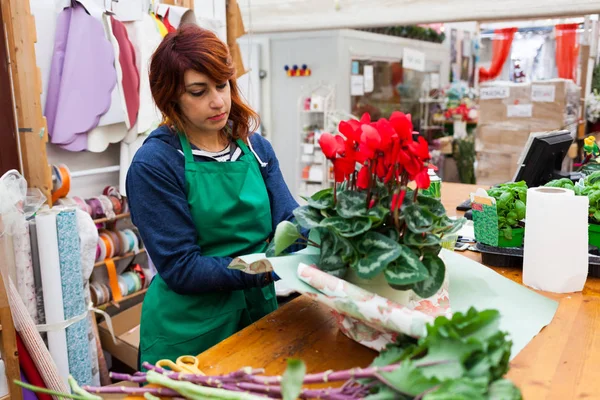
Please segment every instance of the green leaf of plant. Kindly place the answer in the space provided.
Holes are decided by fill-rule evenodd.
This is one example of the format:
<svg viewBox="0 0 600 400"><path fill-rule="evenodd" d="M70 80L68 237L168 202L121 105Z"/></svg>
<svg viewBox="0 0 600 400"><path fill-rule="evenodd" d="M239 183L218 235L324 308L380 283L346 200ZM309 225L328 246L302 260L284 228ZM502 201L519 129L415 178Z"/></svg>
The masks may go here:
<svg viewBox="0 0 600 400"><path fill-rule="evenodd" d="M385 219L390 212L391 211L387 208L380 205L378 205L368 210L368 216L374 223L379 222Z"/></svg>
<svg viewBox="0 0 600 400"><path fill-rule="evenodd" d="M506 226L506 227L502 229L503 234L506 240L512 240L512 230L511 226Z"/></svg>
<svg viewBox="0 0 600 400"><path fill-rule="evenodd" d="M467 378L457 379L444 382L434 391L426 394L423 398L423 400L486 400L487 385L481 383Z"/></svg>
<svg viewBox="0 0 600 400"><path fill-rule="evenodd" d="M347 191L340 192L337 198L336 210L339 216L346 218L361 217L367 215L366 200L367 196L365 192Z"/></svg>
<svg viewBox="0 0 600 400"><path fill-rule="evenodd" d="M321 222L323 218L317 210L309 206L302 206L295 209L293 213L299 225L307 229L319 227Z"/></svg>
<svg viewBox="0 0 600 400"><path fill-rule="evenodd" d="M510 381L505 379L501 379L494 382L489 386L488 391L488 400L521 400L522 396L520 390Z"/></svg>
<svg viewBox="0 0 600 400"><path fill-rule="evenodd" d="M517 220L521 220L525 218L526 212L526 206L524 202L520 200L516 200L515 203L515 209L517 216Z"/></svg>
<svg viewBox="0 0 600 400"><path fill-rule="evenodd" d="M348 265L336 251L335 240L335 234L327 231L321 233L321 244L319 264L320 269L338 277L344 277Z"/></svg>
<svg viewBox="0 0 600 400"><path fill-rule="evenodd" d="M355 255L355 250L351 242L347 238L333 234L333 250L335 254L339 254L342 258L347 261Z"/></svg>
<svg viewBox="0 0 600 400"><path fill-rule="evenodd" d="M291 222L287 221L281 221L276 228L276 229L273 241L275 242L274 253L275 257L279 255L286 249L295 243L297 239L301 237L301 235L296 225Z"/></svg>
<svg viewBox="0 0 600 400"><path fill-rule="evenodd" d="M423 298L428 298L434 295L442 285L444 280L446 268L444 263L437 255L425 254L423 257L422 262L429 272L429 277L415 284L413 289L417 295Z"/></svg>
<svg viewBox="0 0 600 400"><path fill-rule="evenodd" d="M446 211L440 200L433 197L418 195L417 200L418 203L426 207L433 214L438 217L446 216Z"/></svg>
<svg viewBox="0 0 600 400"><path fill-rule="evenodd" d="M306 367L303 361L295 359L288 359L287 363L287 367L282 377L281 386L283 400L296 400L299 396L302 390L302 386L305 374L306 374Z"/></svg>
<svg viewBox="0 0 600 400"><path fill-rule="evenodd" d="M398 368L391 372L382 372L380 373L394 389L404 394L412 396L416 396L430 389L439 383L438 379L425 377L419 368L417 368L413 362L407 360L407 361L402 362Z"/></svg>
<svg viewBox="0 0 600 400"><path fill-rule="evenodd" d="M401 255L402 251L401 245L390 239L386 236L376 232L368 232L355 243L360 256L353 265L354 268L359 277L366 279L372 278L383 271L387 266Z"/></svg>
<svg viewBox="0 0 600 400"><path fill-rule="evenodd" d="M426 233L420 233L406 232L404 236L404 244L418 248L422 248L430 246L434 246L440 244L440 238L434 234Z"/></svg>
<svg viewBox="0 0 600 400"><path fill-rule="evenodd" d="M370 395L364 398L364 400L402 400L407 397L402 396L396 391L388 387L381 385L376 393Z"/></svg>
<svg viewBox="0 0 600 400"><path fill-rule="evenodd" d="M345 237L354 237L362 234L367 231L371 228L372 224L371 220L365 217L359 218L348 219L337 216L333 217L326 218L321 221L321 226L333 229L341 235Z"/></svg>
<svg viewBox="0 0 600 400"><path fill-rule="evenodd" d="M324 189L314 194L308 201L308 205L316 209L323 210L330 208L333 208L334 203L333 202L333 189Z"/></svg>
<svg viewBox="0 0 600 400"><path fill-rule="evenodd" d="M401 253L397 260L386 268L384 273L387 281L391 286L396 287L404 285L410 285L423 280L429 276L426 268L417 256L413 253L409 247L403 245L399 245L402 249Z"/></svg>
<svg viewBox="0 0 600 400"><path fill-rule="evenodd" d="M513 197L511 193L507 191L504 191L500 196L500 197L497 202L497 207L500 208L506 208L511 200L513 199Z"/></svg>
<svg viewBox="0 0 600 400"><path fill-rule="evenodd" d="M417 233L421 233L430 231L433 221L432 214L428 212L424 207L421 207L417 204L413 204L403 208L402 213L405 218L408 227L412 232Z"/></svg>
<svg viewBox="0 0 600 400"><path fill-rule="evenodd" d="M466 222L466 218L458 218L453 220L446 216L444 216L435 222L431 232L437 234L442 233L448 235L458 232Z"/></svg>

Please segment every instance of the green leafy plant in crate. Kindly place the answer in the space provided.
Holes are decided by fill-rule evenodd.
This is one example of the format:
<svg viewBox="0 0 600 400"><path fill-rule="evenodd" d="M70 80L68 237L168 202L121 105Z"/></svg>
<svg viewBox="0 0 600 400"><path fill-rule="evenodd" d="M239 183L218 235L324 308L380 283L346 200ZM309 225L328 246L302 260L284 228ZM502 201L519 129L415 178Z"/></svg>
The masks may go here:
<svg viewBox="0 0 600 400"><path fill-rule="evenodd" d="M440 289L445 275L445 264L439 256L442 236L457 232L464 223L464 219L450 220L439 200L419 194L419 190L429 188L428 161L430 157L427 142L421 137L413 141L413 128L410 116L395 111L390 118L372 122L367 113L359 120L342 121L338 127L342 135L323 134L319 142L324 154L334 165L335 187L321 191L307 199L308 204L294 210L296 223L284 222L277 227L275 236L267 252L268 257L280 255L290 246L299 242L320 247L319 269L344 278L350 270L363 280L379 278L383 275L390 286L399 290L413 290L423 298L430 297ZM309 242L301 233L302 229L319 231L320 243ZM407 186L414 181L414 190Z"/></svg>
<svg viewBox="0 0 600 400"><path fill-rule="evenodd" d="M492 188L487 191L488 195L495 198L496 202L498 218L498 227L500 235L500 242L504 241L513 241L513 236L519 235L521 244L524 230L520 225L520 221L525 218L526 212L527 186L523 180L519 182L502 184ZM516 246L520 246L520 244L515 242L511 243Z"/></svg>

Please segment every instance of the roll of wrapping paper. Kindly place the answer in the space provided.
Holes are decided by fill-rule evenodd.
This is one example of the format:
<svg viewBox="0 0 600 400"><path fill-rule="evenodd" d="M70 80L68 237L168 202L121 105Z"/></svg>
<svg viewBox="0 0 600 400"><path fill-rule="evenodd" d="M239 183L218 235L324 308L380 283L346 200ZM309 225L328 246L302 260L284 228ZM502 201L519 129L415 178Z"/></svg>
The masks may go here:
<svg viewBox="0 0 600 400"><path fill-rule="evenodd" d="M38 387L47 388L39 372L36 367L34 362L25 345L20 335L18 333L16 336L18 354L19 356L19 362L21 369L30 384ZM38 400L52 400L52 398L49 394L38 393L37 396Z"/></svg>
<svg viewBox="0 0 600 400"><path fill-rule="evenodd" d="M35 220L29 221L29 233L30 239L33 270L35 291L36 295L36 304L38 316L38 324L45 324L46 320L44 308L42 280L38 247L37 228Z"/></svg>
<svg viewBox="0 0 600 400"><path fill-rule="evenodd" d="M56 218L60 267L60 275L62 286L63 303L64 315L66 319L71 319L87 312L83 290L83 282L81 262L81 257L76 214L75 210L60 211ZM80 385L92 385L92 368L90 359L88 333L90 329L88 317L67 327L66 331L68 350L68 360L70 373Z"/></svg>
<svg viewBox="0 0 600 400"><path fill-rule="evenodd" d="M67 377L62 377L59 372L56 363L36 328L35 324L29 315L12 281L8 281L8 295L15 326L20 335L40 374L45 383L46 387L54 391L65 393L69 392L67 381ZM64 354L66 355L66 349Z"/></svg>
<svg viewBox="0 0 600 400"><path fill-rule="evenodd" d="M109 281L109 285L112 295L113 301L117 302L121 301L123 296L121 290L119 286L118 277L115 264L113 258L107 258L105 262L108 274Z"/></svg>
<svg viewBox="0 0 600 400"><path fill-rule="evenodd" d="M65 320L63 304L63 294L62 290L56 219L56 213L52 211L39 213L36 216L37 236L43 292L44 308L47 324L54 324L59 323ZM66 334L65 329L47 332L48 346L49 350L56 364L59 374L66 384L69 373L68 352Z"/></svg>
<svg viewBox="0 0 600 400"><path fill-rule="evenodd" d="M38 323L37 307L33 268L31 256L31 250L29 234L29 226L24 217L19 222L17 230L13 236L13 247L15 260L16 274L17 279L16 284L18 290L25 305L33 320Z"/></svg>
<svg viewBox="0 0 600 400"><path fill-rule="evenodd" d="M67 166L62 164L57 167L60 178L60 186L55 189L52 193L52 199L53 203L59 199L63 197L67 196L70 190L71 180L70 172Z"/></svg>

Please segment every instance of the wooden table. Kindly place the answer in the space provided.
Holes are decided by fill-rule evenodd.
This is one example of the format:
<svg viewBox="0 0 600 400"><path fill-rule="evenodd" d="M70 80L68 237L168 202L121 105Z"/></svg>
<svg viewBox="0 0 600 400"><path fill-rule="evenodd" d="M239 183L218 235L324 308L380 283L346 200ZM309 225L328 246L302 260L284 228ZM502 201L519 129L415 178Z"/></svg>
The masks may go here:
<svg viewBox="0 0 600 400"><path fill-rule="evenodd" d="M290 357L304 359L309 372L344 369L359 366L366 367L375 356L375 352L349 339L340 332L328 308L301 296L268 316L210 349L200 355L200 368L208 374L229 372L245 366L264 367L268 374L279 374L284 371L286 359ZM548 297L559 301L559 307L552 323L541 331L512 362L507 377L517 384L523 392L524 399L600 399L600 377L595 376L600 369L600 279L589 277L583 293L565 295L539 292ZM442 188L443 200L449 215L456 215L455 206L466 199L476 186L444 183ZM509 279L522 284L522 271L517 269L492 268L497 272ZM482 256L473 252L464 252L465 256L480 262Z"/></svg>

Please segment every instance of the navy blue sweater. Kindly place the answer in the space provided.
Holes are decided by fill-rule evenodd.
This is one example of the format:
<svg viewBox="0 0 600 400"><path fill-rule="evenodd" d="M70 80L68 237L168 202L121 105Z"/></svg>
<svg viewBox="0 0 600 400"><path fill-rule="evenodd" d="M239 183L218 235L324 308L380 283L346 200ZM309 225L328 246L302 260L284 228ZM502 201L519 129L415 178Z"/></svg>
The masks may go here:
<svg viewBox="0 0 600 400"><path fill-rule="evenodd" d="M162 126L152 133L137 152L127 174L126 187L129 205L133 223L137 226L148 253L156 267L159 274L171 290L181 294L198 294L204 292L219 290L235 290L261 286L265 278L261 275L252 275L227 268L232 259L227 257L215 257L203 256L201 247L197 243L198 239L196 227L192 218L186 195L185 172L185 162L178 137L171 132L168 127ZM268 165L260 167L268 193L271 207L273 232L279 222L293 219L293 211L298 205L289 190L280 171L279 164L271 144L259 134L255 134L250 137L252 147L261 160ZM195 157L196 161L213 162L200 157Z"/></svg>

